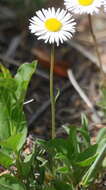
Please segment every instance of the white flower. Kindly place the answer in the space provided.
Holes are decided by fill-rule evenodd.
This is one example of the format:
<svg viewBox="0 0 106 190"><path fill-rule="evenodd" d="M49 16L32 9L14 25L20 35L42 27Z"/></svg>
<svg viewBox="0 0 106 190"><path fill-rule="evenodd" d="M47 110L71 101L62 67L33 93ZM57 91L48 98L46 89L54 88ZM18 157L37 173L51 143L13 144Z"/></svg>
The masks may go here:
<svg viewBox="0 0 106 190"><path fill-rule="evenodd" d="M36 16L33 16L30 20L30 24L29 28L31 31L31 33L33 33L37 36L38 40L43 39L45 43L49 42L51 44L55 43L55 41L58 47L59 43L62 43L67 40L71 38L72 38L72 36L75 31L75 26L76 24L70 13L63 9L58 8L56 11L54 7L46 9L44 9L40 10L36 12Z"/></svg>
<svg viewBox="0 0 106 190"><path fill-rule="evenodd" d="M100 8L103 4L103 0L64 0L64 3L67 9L71 11L76 14L91 14L91 15L95 13L97 14L98 13Z"/></svg>

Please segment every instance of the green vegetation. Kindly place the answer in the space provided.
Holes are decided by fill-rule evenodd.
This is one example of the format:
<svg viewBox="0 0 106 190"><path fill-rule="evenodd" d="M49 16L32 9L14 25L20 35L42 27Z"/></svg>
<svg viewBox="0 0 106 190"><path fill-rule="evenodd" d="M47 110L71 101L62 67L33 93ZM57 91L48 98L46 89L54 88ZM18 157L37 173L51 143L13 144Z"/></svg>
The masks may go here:
<svg viewBox="0 0 106 190"><path fill-rule="evenodd" d="M0 189L3 190L42 190L57 190L61 189L72 190L83 190L88 188L97 178L101 176L106 166L105 164L106 146L106 129L102 129L99 133L96 140L95 144L92 144L88 128L88 122L84 114L82 117L82 127L78 128L74 126L63 127L67 134L67 138L56 138L48 141L40 139L36 139L29 153L25 153L24 149L24 144L26 143L27 131L27 123L24 115L23 106L25 97L29 82L33 73L35 72L37 63L33 62L34 63L25 64L21 65L14 77L11 74L8 69L1 65L0 66L1 70L0 77L0 110L2 110L0 113L0 147L1 145L0 154L0 163L4 168L8 169L8 173L0 177Z"/></svg>

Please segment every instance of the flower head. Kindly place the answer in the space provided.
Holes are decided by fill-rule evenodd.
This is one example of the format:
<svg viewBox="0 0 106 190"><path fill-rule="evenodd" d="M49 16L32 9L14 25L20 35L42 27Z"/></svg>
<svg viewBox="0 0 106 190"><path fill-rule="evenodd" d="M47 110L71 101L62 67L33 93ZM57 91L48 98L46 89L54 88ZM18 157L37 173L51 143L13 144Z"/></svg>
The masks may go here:
<svg viewBox="0 0 106 190"><path fill-rule="evenodd" d="M38 40L43 39L45 43L49 42L51 44L56 43L58 47L59 43L62 43L67 40L71 38L72 38L72 36L75 31L75 26L76 24L71 14L66 11L66 10L58 8L56 11L54 7L51 8L45 9L40 10L36 12L36 16L33 16L30 20L30 24L29 28L31 31L31 33L33 33L37 36Z"/></svg>
<svg viewBox="0 0 106 190"><path fill-rule="evenodd" d="M95 13L98 13L99 12L99 8L102 6L103 2L103 0L64 0L64 3L67 9L71 11L76 14L91 14L91 15Z"/></svg>

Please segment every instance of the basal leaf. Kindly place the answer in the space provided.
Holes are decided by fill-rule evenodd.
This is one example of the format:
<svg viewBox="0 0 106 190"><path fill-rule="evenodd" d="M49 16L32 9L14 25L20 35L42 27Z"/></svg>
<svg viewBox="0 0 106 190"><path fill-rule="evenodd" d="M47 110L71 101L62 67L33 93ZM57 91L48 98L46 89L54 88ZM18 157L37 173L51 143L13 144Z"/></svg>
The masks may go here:
<svg viewBox="0 0 106 190"><path fill-rule="evenodd" d="M88 158L82 161L75 163L78 165L82 167L86 167L91 165L95 160L98 154L95 154L95 155Z"/></svg>
<svg viewBox="0 0 106 190"><path fill-rule="evenodd" d="M66 155L68 152L68 150L67 141L63 139L54 139L49 141L45 144L48 149L53 151L54 150L55 150L59 153L60 152Z"/></svg>
<svg viewBox="0 0 106 190"><path fill-rule="evenodd" d="M102 164L102 160L103 161L106 154L106 143L102 146L101 150L97 156L95 160L88 170L84 176L83 175L82 182L81 183L83 187L87 187L92 183L95 178L95 177L97 174Z"/></svg>
<svg viewBox="0 0 106 190"><path fill-rule="evenodd" d="M26 190L25 186L15 177L9 175L5 175L5 176L0 177L0 190Z"/></svg>
<svg viewBox="0 0 106 190"><path fill-rule="evenodd" d="M36 69L37 63L35 60L34 62L30 63L26 63L20 66L20 68L18 70L16 76L15 74L15 79L17 83L18 87L16 91L16 95L18 99L22 102L23 102L26 94L26 92L28 85L33 73L34 73Z"/></svg>
<svg viewBox="0 0 106 190"><path fill-rule="evenodd" d="M78 154L77 157L76 161L79 162L81 162L88 159L96 154L97 149L98 145L97 144L89 146L89 148L88 148L84 151Z"/></svg>
<svg viewBox="0 0 106 190"><path fill-rule="evenodd" d="M19 133L13 136L11 136L7 139L2 141L0 141L0 145L5 148L11 150L15 152L15 151L19 151L22 147L26 139L26 137L23 133ZM23 138L24 135L24 140Z"/></svg>
<svg viewBox="0 0 106 190"><path fill-rule="evenodd" d="M0 165L1 165L6 168L7 168L13 164L13 162L12 158L8 155L0 151Z"/></svg>
<svg viewBox="0 0 106 190"><path fill-rule="evenodd" d="M74 190L72 185L70 184L68 184L62 181L56 180L54 182L54 186L56 190Z"/></svg>
<svg viewBox="0 0 106 190"><path fill-rule="evenodd" d="M17 86L16 81L15 82L14 78L1 78L0 76L0 88L2 88L3 90L3 88L10 91L10 92L14 92L16 90Z"/></svg>
<svg viewBox="0 0 106 190"><path fill-rule="evenodd" d="M0 78L0 110L2 110L0 113L0 140L2 140L6 139L10 136L13 136L21 132L26 135L27 133L26 120L23 111L23 104L25 96L30 79L32 75L35 71L36 66L36 62L32 62L34 63L25 64L21 65L21 66L18 70L17 74L16 74L15 78L10 77L10 74L8 70L1 66L1 69L3 73Z"/></svg>
<svg viewBox="0 0 106 190"><path fill-rule="evenodd" d="M81 118L82 122L82 127L81 128L77 128L77 131L80 132L80 133L82 137L84 142L83 145L86 145L84 146L89 147L90 143L90 136L88 128L88 121L85 115L83 113Z"/></svg>
<svg viewBox="0 0 106 190"><path fill-rule="evenodd" d="M8 138L11 134L11 122L10 111L12 106L12 102L11 100L12 96L11 92L4 88L0 88L0 110L3 110L1 111L0 112L0 140Z"/></svg>
<svg viewBox="0 0 106 190"><path fill-rule="evenodd" d="M73 159L73 155L75 159L75 157L76 157L79 151L79 145L77 139L77 128L75 126L71 126L70 129L70 133L67 139L68 154L68 157L71 159Z"/></svg>

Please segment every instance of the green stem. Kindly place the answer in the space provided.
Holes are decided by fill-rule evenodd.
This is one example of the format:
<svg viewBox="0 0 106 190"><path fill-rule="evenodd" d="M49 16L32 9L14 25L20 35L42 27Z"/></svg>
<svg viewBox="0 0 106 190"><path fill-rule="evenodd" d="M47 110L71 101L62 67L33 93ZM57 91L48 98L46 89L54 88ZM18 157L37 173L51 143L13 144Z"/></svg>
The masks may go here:
<svg viewBox="0 0 106 190"><path fill-rule="evenodd" d="M98 47L97 39L96 38L93 28L92 22L92 18L90 14L89 13L88 17L90 29L91 34L94 42L96 53L98 58L98 62L100 67L101 76L103 77L104 73L103 69L102 62L100 54Z"/></svg>
<svg viewBox="0 0 106 190"><path fill-rule="evenodd" d="M53 77L54 66L55 60L55 54L54 45L52 45L51 50L51 59L50 74L50 94L51 108L51 113L52 119L51 117L52 121L52 138L53 140L56 136L55 125L55 101L54 92Z"/></svg>

